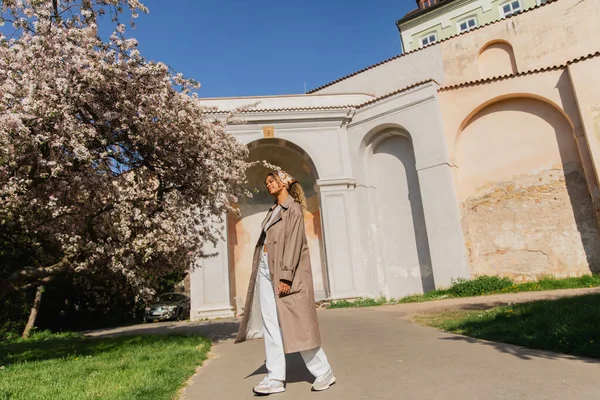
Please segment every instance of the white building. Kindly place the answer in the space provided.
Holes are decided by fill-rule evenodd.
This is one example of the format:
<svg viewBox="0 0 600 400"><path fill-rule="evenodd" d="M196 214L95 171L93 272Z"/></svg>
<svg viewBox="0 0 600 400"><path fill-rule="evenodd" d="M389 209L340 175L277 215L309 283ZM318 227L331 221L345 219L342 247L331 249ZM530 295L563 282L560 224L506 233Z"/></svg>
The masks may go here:
<svg viewBox="0 0 600 400"><path fill-rule="evenodd" d="M477 273L498 274L526 280L549 274L571 277L599 269L600 236L597 225L600 196L596 167L600 158L600 127L596 110L600 110L600 81L588 72L600 70L599 23L600 5L597 1L557 0L382 62L301 95L210 99L201 102L225 111L259 101L259 105L242 115L246 124L229 126L230 133L249 146L252 160L264 159L287 170L301 182L309 200L305 219L317 300L383 296L397 298L449 285L452 279ZM263 192L240 206L242 218L228 217L226 241L217 245L218 257L201 260L191 275L192 319L232 316L243 304L251 269L251 260L263 217L272 201L263 188L267 170L254 170L249 173L251 183ZM530 207L524 211L514 204ZM522 151L514 152L516 142Z"/></svg>

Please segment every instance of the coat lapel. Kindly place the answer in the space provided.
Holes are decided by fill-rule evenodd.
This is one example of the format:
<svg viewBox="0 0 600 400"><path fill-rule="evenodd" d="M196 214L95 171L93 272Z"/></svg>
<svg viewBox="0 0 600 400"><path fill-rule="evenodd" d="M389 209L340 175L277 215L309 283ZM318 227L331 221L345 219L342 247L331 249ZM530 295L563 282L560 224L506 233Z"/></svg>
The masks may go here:
<svg viewBox="0 0 600 400"><path fill-rule="evenodd" d="M274 220L269 227L269 229L283 218L283 216L284 212L288 209L295 200L291 197L293 196L288 196L284 202L280 204L280 205L282 209L277 215ZM277 205L278 204L276 204L271 207L269 212L268 212L267 216L263 222L262 227L262 231L264 231L265 226L267 222L270 218L272 214L273 211Z"/></svg>
<svg viewBox="0 0 600 400"><path fill-rule="evenodd" d="M272 206L267 213L267 214L261 225L261 232L265 232L264 231L265 226L269 219L272 213L274 208Z"/></svg>

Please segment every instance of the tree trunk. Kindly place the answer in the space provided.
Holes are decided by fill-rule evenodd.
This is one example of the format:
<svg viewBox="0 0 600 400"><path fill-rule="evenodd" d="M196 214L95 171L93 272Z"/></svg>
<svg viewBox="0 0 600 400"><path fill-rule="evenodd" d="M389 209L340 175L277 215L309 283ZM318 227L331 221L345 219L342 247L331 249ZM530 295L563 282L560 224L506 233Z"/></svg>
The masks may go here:
<svg viewBox="0 0 600 400"><path fill-rule="evenodd" d="M35 299L30 314L29 319L25 328L22 335L22 339L27 339L30 335L31 331L34 326L41 303L42 294L45 286L41 285L37 287Z"/></svg>

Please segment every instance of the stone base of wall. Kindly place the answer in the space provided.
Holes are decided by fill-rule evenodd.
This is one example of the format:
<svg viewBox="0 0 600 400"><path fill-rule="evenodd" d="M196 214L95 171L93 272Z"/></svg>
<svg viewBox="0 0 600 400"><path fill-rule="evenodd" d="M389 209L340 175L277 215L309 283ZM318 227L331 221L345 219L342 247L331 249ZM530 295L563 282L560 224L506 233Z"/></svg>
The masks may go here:
<svg viewBox="0 0 600 400"><path fill-rule="evenodd" d="M190 315L190 320L195 321L207 319L230 318L236 317L234 312L233 307L225 307L227 308L203 309L192 309Z"/></svg>

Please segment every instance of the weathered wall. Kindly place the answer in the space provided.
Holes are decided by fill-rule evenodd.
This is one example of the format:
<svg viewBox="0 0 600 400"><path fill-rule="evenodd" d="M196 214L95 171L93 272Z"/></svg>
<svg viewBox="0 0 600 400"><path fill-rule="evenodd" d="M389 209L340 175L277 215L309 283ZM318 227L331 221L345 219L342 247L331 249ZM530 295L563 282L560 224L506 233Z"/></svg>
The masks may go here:
<svg viewBox="0 0 600 400"><path fill-rule="evenodd" d="M538 98L553 104L570 120L576 133L581 151L584 155L588 153L587 144L583 135L583 131L576 102L573 94L571 82L567 72L563 70L554 70L479 84L468 85L457 89L443 90L438 94L440 101L440 107L444 128L444 133L451 158L456 155L457 136L463 128L470 115L476 112L490 102L507 97L525 97ZM583 162L586 169L592 167L588 157L584 157Z"/></svg>
<svg viewBox="0 0 600 400"><path fill-rule="evenodd" d="M461 204L466 245L473 274L499 274L520 280L538 278L543 275L572 276L599 270L600 237L572 128L564 116L551 106L539 100L517 97L492 104L476 114L458 137L455 156L456 178Z"/></svg>
<svg viewBox="0 0 600 400"><path fill-rule="evenodd" d="M507 41L513 46L517 70L522 71L562 64L572 59L598 51L598 38L600 34L600 26L597 22L600 18L599 1L559 0L529 12L499 21L491 25L448 40L439 44L443 62L444 75L443 84L448 85L482 78L477 63L478 52L489 42L500 39Z"/></svg>

